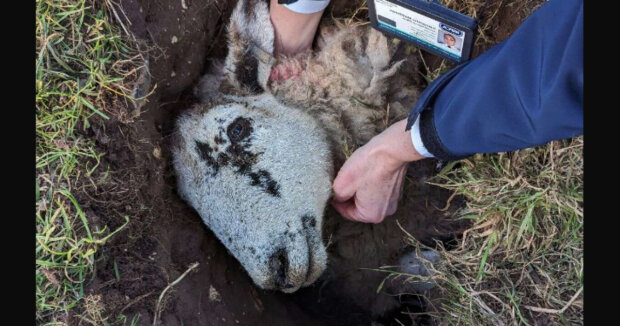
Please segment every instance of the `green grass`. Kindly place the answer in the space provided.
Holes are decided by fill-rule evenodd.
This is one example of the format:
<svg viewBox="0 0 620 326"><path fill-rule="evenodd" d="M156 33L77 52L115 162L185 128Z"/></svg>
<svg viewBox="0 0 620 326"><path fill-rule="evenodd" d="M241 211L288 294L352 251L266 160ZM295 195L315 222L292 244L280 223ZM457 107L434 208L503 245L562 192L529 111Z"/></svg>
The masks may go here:
<svg viewBox="0 0 620 326"><path fill-rule="evenodd" d="M94 121L118 116L121 108L126 108L131 100L128 82L135 79L140 63L138 52L123 36L119 29L111 25L109 9L103 1L69 0L38 0L36 6L36 191L36 322L42 325L64 325L69 323L74 316L87 316L86 309L84 287L93 274L96 254L101 245L123 227L113 231L92 223L73 194L95 185L90 176L100 168L100 160L103 154L97 151L92 141L82 135ZM94 324L103 324L101 319L89 321Z"/></svg>
<svg viewBox="0 0 620 326"><path fill-rule="evenodd" d="M435 310L430 312L443 325L534 325L548 322L559 325L580 325L583 321L583 136L569 140L552 142L545 146L508 153L489 155L479 155L460 161L461 167L455 167L456 161L448 165L429 183L451 190L467 199L466 205L456 217L472 220L472 225L463 235L455 249L448 251L441 248L442 263L434 267L439 287L439 295L432 300ZM425 247L411 236L406 237L414 247Z"/></svg>
<svg viewBox="0 0 620 326"><path fill-rule="evenodd" d="M569 141L555 142L543 147L495 155L479 155L463 161L460 168L449 164L432 182L467 198L467 205L458 216L472 221L473 225L464 235L456 249L441 252L443 264L435 266L441 295L434 300L432 315L443 325L463 325L534 324L534 320L546 319L553 323L563 325L582 324L583 306L583 137ZM36 323L42 325L68 325L76 318L85 324L137 324L140 316L129 319L121 315L118 320L109 320L101 296L85 294L85 287L93 276L98 249L118 231L101 227L84 212L76 194L96 185L101 175L106 176L100 163L104 153L98 152L92 140L83 136L91 124L110 119L130 120L132 116L125 111L132 102L130 86L143 64L133 42L127 39L118 27L110 23L113 13L106 5L108 1L74 0L37 0L36 5L36 187ZM485 1L459 1L445 0L443 4L474 16ZM450 67L444 63L433 69L428 69L427 80L431 81ZM483 22L479 42L493 42L488 35L494 25ZM424 247L413 238L407 237L412 245ZM363 15L365 9L361 6L353 15ZM487 21L498 18L491 11ZM395 277L417 278L402 274Z"/></svg>

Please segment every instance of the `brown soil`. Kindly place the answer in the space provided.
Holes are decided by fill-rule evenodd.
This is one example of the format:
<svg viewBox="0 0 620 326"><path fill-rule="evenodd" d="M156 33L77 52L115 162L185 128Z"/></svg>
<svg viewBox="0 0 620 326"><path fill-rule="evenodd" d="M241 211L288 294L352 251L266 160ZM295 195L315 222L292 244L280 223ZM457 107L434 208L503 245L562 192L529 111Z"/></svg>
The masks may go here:
<svg viewBox="0 0 620 326"><path fill-rule="evenodd" d="M434 239L450 241L465 225L449 222L449 218L462 203L458 198L452 200L449 210L442 211L451 193L423 182L437 172L436 161L428 160L411 164L404 198L397 214L376 226L349 222L327 223L323 235L328 247L330 265L327 271L315 285L291 295L257 289L240 265L202 222L197 214L176 196L174 176L171 169L168 139L176 116L195 101L190 89L208 66L208 58L220 58L225 55L224 27L235 3L227 1L163 0L122 0L119 5L131 24L127 24L136 37L155 47L149 53L151 85L158 85L141 110L141 115L133 121L115 118L89 128L86 135L96 141L100 150L105 153L100 174L93 176L94 185L86 185L78 197L91 223L113 229L122 225L127 215L131 222L101 249L95 277L86 290L86 294L102 295L106 315L140 316L139 325L152 325L157 300L163 289L181 275L191 263L199 262L198 269L188 275L168 292L162 302L160 325L369 325L373 321L386 325L396 324L394 317L406 325L430 324L426 317L408 317L400 311L423 312L426 304L416 295L393 296L393 286L386 286L377 295L377 288L386 274L365 269L395 264L407 246L400 231L386 238L386 230L399 230L395 221L420 240L432 246ZM497 24L498 28L493 37L497 42L505 39L518 24ZM334 16L346 15L355 5L333 0ZM511 21L513 8L504 4L497 17ZM330 207L325 219L341 219Z"/></svg>

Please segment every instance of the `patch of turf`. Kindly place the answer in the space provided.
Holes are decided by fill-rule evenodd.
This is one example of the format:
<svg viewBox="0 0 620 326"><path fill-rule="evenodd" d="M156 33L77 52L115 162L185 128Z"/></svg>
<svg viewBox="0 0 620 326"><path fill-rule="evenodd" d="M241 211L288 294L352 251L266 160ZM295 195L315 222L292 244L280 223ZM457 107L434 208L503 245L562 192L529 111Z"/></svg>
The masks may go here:
<svg viewBox="0 0 620 326"><path fill-rule="evenodd" d="M446 291L455 295L443 305L444 310L463 313L463 305L471 307L466 315L473 320L503 320L507 323L538 324L545 320L557 324L581 324L583 315L583 175L583 136L567 141L557 141L542 147L524 150L509 154L482 155L463 161L463 168L452 170L446 169L436 178L440 185L464 195L469 199L463 215L473 219L475 225L464 234L459 247L455 250L443 253L447 262L444 270L452 275L446 278ZM449 289L465 288L467 293L456 293Z"/></svg>
<svg viewBox="0 0 620 326"><path fill-rule="evenodd" d="M583 137L578 137L570 140L552 142L545 146L508 153L481 155L449 164L429 183L451 190L467 199L466 207L461 210L458 218L472 220L472 227L465 231L454 249L447 251L439 242L441 263L428 268L435 271L433 278L439 285L439 293L430 298L433 310L428 312L442 325L536 325L545 324L574 325L583 323ZM424 248L423 244L407 234L407 239L412 246ZM414 280L414 276L404 275Z"/></svg>
<svg viewBox="0 0 620 326"><path fill-rule="evenodd" d="M142 64L141 56L131 40L127 40L118 28L110 24L111 11L107 1L76 0L37 0L36 5L36 172L36 322L42 325L66 325L77 316L94 324L102 324L105 318L91 308L96 306L96 297L85 300L84 285L94 272L95 256L99 247L123 227L113 230L103 227L87 216L73 194L78 185L83 188L94 187L96 183L88 178L98 169L102 154L96 151L92 140L82 136L94 120L122 116L124 111L131 107L131 83L136 80Z"/></svg>

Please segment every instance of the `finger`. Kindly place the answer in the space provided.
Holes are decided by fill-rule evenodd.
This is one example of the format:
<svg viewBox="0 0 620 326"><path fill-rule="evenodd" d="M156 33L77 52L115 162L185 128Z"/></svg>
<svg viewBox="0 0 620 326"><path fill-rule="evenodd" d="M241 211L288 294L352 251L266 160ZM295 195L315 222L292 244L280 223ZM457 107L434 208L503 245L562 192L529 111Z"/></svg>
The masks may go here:
<svg viewBox="0 0 620 326"><path fill-rule="evenodd" d="M358 222L367 223L372 223L374 224L379 223L383 220L385 216L378 212L370 213L362 206L360 204L355 196L354 199L346 202L336 204L340 207L337 208L343 217L350 220Z"/></svg>
<svg viewBox="0 0 620 326"><path fill-rule="evenodd" d="M350 205L354 205L353 200L348 200L350 201L340 202L332 201L331 203L332 205L338 212L342 217L348 220L356 222L357 221L350 216L349 215L349 207Z"/></svg>
<svg viewBox="0 0 620 326"><path fill-rule="evenodd" d="M338 174L334 180L333 185L334 196L334 200L338 202L343 202L347 201L353 197L356 191L356 186L353 177L349 173L345 164L338 173Z"/></svg>

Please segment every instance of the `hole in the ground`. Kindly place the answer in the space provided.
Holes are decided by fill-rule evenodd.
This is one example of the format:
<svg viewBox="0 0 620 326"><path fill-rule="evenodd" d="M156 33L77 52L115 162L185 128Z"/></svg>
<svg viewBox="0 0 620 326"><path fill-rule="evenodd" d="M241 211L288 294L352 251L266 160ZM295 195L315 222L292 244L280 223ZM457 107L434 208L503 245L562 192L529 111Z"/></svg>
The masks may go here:
<svg viewBox="0 0 620 326"><path fill-rule="evenodd" d="M430 325L430 318L426 313L426 305L422 296L410 294L389 296L384 293L377 294L377 289L384 275L380 272L365 270L395 263L402 252L412 249L401 243L404 236L395 223L397 219L424 244L430 247L436 247L436 241L440 241L447 250L459 244L454 234L438 232L437 221L444 220L445 213L432 207L444 207L450 193L433 188L432 192L416 198L415 184L411 183L410 201L403 206L395 218L386 221L382 231L384 238L392 230L390 239L368 237L376 227L365 225L336 223L323 233L326 242L330 235L339 234L342 239L328 250L330 254L330 263L325 275L314 285L289 295L276 292L253 289L255 295L252 299L253 311L261 313L253 319L258 325L269 319L286 323L299 318L317 325L369 325L373 322L383 325ZM222 298L222 302L238 300L238 293L254 287L251 280L239 264L204 225L197 214L177 197L176 192L176 180L170 166L166 166L165 179L168 200L174 202L172 213L173 218L165 228L160 228L155 237L169 240L162 246L170 251L171 265L162 267L179 271L193 261L200 260L208 271L192 277L194 282L179 285L176 293L177 307L198 300L206 294L196 288L208 284L216 288ZM161 136L165 141L173 131L175 118L195 101L190 87L175 101L160 104L155 124L161 126ZM432 162L427 162L424 166L411 174L414 179L422 179L434 171ZM229 314L247 316L247 302L239 307L227 307L223 315ZM176 308L175 313L179 320L192 321L184 317L192 308ZM279 311L290 311L279 317L264 317L264 314L275 314ZM327 219L339 219L335 212L328 208ZM258 309L256 302L269 302L269 308L264 308ZM369 240L375 242L362 249L356 247ZM197 309L208 309L208 305L189 305ZM426 205L430 200L434 205ZM341 230L351 228L350 232ZM368 257L369 252L375 257Z"/></svg>
<svg viewBox="0 0 620 326"><path fill-rule="evenodd" d="M193 87L205 67L194 72L191 60L203 60L206 51L221 59L225 42L221 17L230 13L231 5L218 7L222 12L203 10L180 10L180 1L157 0L144 7L144 14L128 13L130 19L149 18L134 23L146 25L144 37L165 48L165 54L151 61L153 80L160 88L144 108L139 121L131 125L107 126L108 136L127 145L112 141L100 146L109 154L105 161L121 170L126 167L129 172L115 175L117 185L123 185L121 191L112 187L106 199L116 205L95 210L101 217L123 212L131 215L132 223L127 230L119 234L100 267L98 280L91 288L105 297L110 306L127 315L142 315L146 324L150 324L155 313L153 303L166 285L178 278L191 263L199 262L199 268L174 286L174 292L168 295L159 318L164 325L200 325L215 322L223 324L288 325L369 325L374 322L384 325L427 325L431 322L425 313L427 306L422 297L414 294L399 294L378 289L386 274L376 268L397 264L402 253L410 250L401 227L428 246L435 246L434 240L442 241L446 249L458 244L449 227L439 228L459 205L455 199L448 210L443 210L451 193L423 182L436 172L436 162L429 160L412 164L405 187L405 195L397 213L379 225L346 222L329 206L326 212L323 238L328 247L329 262L327 270L316 283L293 294L258 290L244 269L204 224L196 212L184 203L176 194L176 179L171 168L169 142L178 115L194 103ZM206 45L197 48L200 53L184 53L187 43L202 42ZM181 91L172 91L164 85L170 81ZM171 34L178 29L183 30L183 36ZM220 46L206 40L216 39ZM180 21L169 17L184 17ZM172 36L176 36L175 43L171 43ZM192 59L178 59L191 55ZM170 77L173 69L176 77Z"/></svg>

